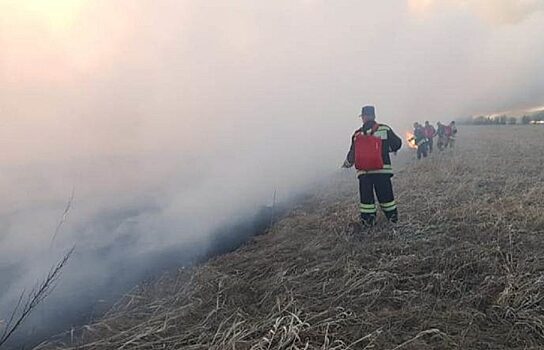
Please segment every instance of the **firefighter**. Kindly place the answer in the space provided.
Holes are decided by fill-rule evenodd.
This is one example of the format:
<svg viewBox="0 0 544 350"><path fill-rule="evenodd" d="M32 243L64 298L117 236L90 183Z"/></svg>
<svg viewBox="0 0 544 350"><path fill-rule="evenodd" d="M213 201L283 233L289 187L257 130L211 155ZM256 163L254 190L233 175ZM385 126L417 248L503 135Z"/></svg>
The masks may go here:
<svg viewBox="0 0 544 350"><path fill-rule="evenodd" d="M417 122L415 122L414 125L413 137L409 141L414 141L416 146L417 146L417 158L419 161L422 157L426 158L428 154L427 149L428 140L425 135L425 131L423 127Z"/></svg>
<svg viewBox="0 0 544 350"><path fill-rule="evenodd" d="M351 146L346 159L343 165L344 168L351 168L354 164L357 169L357 176L359 181L360 203L360 214L362 222L365 227L370 227L376 224L377 209L374 195L376 195L380 206L386 217L390 222L395 223L398 221L398 211L394 196L391 180L393 173L390 156L390 152L397 152L401 147L402 141L393 131L389 126L375 122L375 110L374 106L363 106L361 116L363 123L362 127L356 131L352 137ZM357 165L357 160L361 157L374 155L375 152L379 152L377 155L380 165L375 169L371 169L363 170L364 166ZM371 148L365 149L360 147L361 143L357 143L361 136L368 137L369 135L375 137L382 149Z"/></svg>
<svg viewBox="0 0 544 350"><path fill-rule="evenodd" d="M455 123L455 121L452 121L447 128L448 138L448 143L450 148L454 148L455 142L455 138L457 133L457 129Z"/></svg>
<svg viewBox="0 0 544 350"><path fill-rule="evenodd" d="M437 145L440 151L447 147L448 143L448 138L446 134L446 126L444 125L440 122L438 122L437 125L437 132L438 140Z"/></svg>
<svg viewBox="0 0 544 350"><path fill-rule="evenodd" d="M428 149L428 153L432 155L433 150L434 138L436 135L436 129L428 122L430 121L425 121L424 132L426 137L428 141L427 143Z"/></svg>

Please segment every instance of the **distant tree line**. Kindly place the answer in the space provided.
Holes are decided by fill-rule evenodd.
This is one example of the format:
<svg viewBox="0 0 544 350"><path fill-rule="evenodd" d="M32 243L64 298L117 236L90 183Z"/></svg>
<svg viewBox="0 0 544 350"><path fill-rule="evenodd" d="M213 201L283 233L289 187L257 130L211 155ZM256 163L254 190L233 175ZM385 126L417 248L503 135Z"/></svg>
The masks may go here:
<svg viewBox="0 0 544 350"><path fill-rule="evenodd" d="M459 120L459 124L472 125L513 125L520 124L527 125L527 124L544 122L544 111L540 111L529 115L525 115L520 118L506 115L490 116L476 116L464 118Z"/></svg>

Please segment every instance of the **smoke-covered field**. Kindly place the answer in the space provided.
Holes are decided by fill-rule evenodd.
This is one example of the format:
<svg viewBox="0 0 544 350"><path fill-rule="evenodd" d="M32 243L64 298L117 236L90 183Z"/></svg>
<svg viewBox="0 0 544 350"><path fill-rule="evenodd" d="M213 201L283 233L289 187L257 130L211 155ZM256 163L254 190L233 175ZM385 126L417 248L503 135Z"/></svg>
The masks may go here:
<svg viewBox="0 0 544 350"><path fill-rule="evenodd" d="M87 326L72 339L65 335L63 348L94 349L155 349L160 348L209 349L538 349L544 344L543 294L544 262L543 180L544 127L514 127L462 128L456 148L416 163L408 154L401 156L407 163L396 173L395 182L402 220L395 228L382 222L376 228L364 233L355 232L352 224L357 221L356 183L352 173L340 173L273 227L267 235L258 237L240 249L192 269L185 269L138 288L128 295L102 319Z"/></svg>
<svg viewBox="0 0 544 350"><path fill-rule="evenodd" d="M286 207L299 206L301 194L312 193L342 165L353 131L360 126L359 114L363 105L375 104L378 122L388 124L402 136L415 121L447 122L463 117L532 111L544 102L544 3L540 0L393 0L389 1L261 0L202 1L183 0L0 0L0 343L20 294L31 291L67 252L76 247L51 295L31 314L12 340L29 345L51 334L92 322L135 285L169 270L203 261L216 252L229 251L278 217L270 208L274 201ZM297 214L275 228L278 233L258 241L268 247L290 220L303 222L284 243L300 248L303 241L313 247L323 242L333 245L313 253L328 254L347 239L341 228L351 210L351 197L337 197L335 192L353 188L348 178L339 178L300 211L308 213L303 221ZM463 199L449 189L434 189L443 174L434 160L397 178L402 195L430 206ZM491 158L490 169L478 162L500 150L515 151L506 132L506 145L493 139L491 150L471 139L443 163L455 173L466 168L459 155L467 153L475 166L466 171L483 171L506 182L508 158ZM217 310L206 319L185 320L188 343L199 344L192 337L199 324L211 331L224 303L221 292L215 299ZM423 177L435 194L425 197L403 181L414 177L430 166L434 177ZM264 271L280 268L274 259L281 259L283 252L273 250L254 265ZM245 336L260 340L268 318L246 312L260 330ZM203 344L235 341L220 329L212 342L206 330L198 336ZM270 312L270 299L278 294L263 288L257 310ZM420 216L423 223L447 219L441 206L434 217ZM539 162L514 167L524 177ZM328 212L336 199L344 204L337 217ZM339 233L337 238L318 228L329 222ZM190 299L204 284L186 284ZM483 177L473 191L492 190ZM421 230L405 221L400 231ZM252 280L244 285L248 291L260 289ZM283 286L289 271L273 280ZM303 233L305 227L315 229L315 237ZM205 294L200 305L206 310L209 296ZM349 242L349 252L364 248ZM227 276L235 258L224 266ZM416 203L404 203L406 213ZM519 158L539 156L530 152ZM525 153L525 141L518 142ZM140 305L134 299L129 308Z"/></svg>
<svg viewBox="0 0 544 350"><path fill-rule="evenodd" d="M139 156L108 159L91 159L70 163L70 169L61 164L35 164L31 166L16 166L3 173L4 191L12 195L2 200L0 262L0 326L6 325L21 293L29 293L44 279L51 268L66 252L75 247L74 253L63 270L61 279L45 303L38 306L8 344L31 345L68 328L84 324L101 314L123 295L140 282L181 266L189 266L216 254L236 248L250 236L260 233L285 210L285 206L296 199L313 180L308 177L294 189L284 181L281 187L274 184L275 179L264 179L258 188L248 185L234 189L243 178L225 171L222 184L216 175L206 176L196 159L162 158L147 158ZM180 164L192 164L189 170L173 170ZM236 191L236 199L228 198L232 191ZM174 167L164 168L170 161Z"/></svg>

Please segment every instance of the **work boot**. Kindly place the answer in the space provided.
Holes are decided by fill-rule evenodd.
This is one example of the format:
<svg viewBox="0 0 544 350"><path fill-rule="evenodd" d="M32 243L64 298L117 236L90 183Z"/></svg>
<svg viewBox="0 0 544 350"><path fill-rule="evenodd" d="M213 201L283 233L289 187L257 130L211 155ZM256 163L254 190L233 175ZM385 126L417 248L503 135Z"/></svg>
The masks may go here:
<svg viewBox="0 0 544 350"><path fill-rule="evenodd" d="M394 224L398 223L398 214L397 210L396 210L386 213L386 216L389 222Z"/></svg>
<svg viewBox="0 0 544 350"><path fill-rule="evenodd" d="M361 214L361 221L362 225L364 228L368 228L372 227L376 225L376 214Z"/></svg>

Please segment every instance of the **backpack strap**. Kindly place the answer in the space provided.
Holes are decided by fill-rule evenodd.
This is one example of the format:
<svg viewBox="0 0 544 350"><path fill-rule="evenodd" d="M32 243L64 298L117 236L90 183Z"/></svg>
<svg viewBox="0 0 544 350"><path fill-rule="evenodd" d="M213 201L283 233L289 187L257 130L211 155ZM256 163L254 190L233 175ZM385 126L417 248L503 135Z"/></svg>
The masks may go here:
<svg viewBox="0 0 544 350"><path fill-rule="evenodd" d="M370 130L370 135L374 135L375 132L380 128L380 124L376 123L375 123L373 127Z"/></svg>

